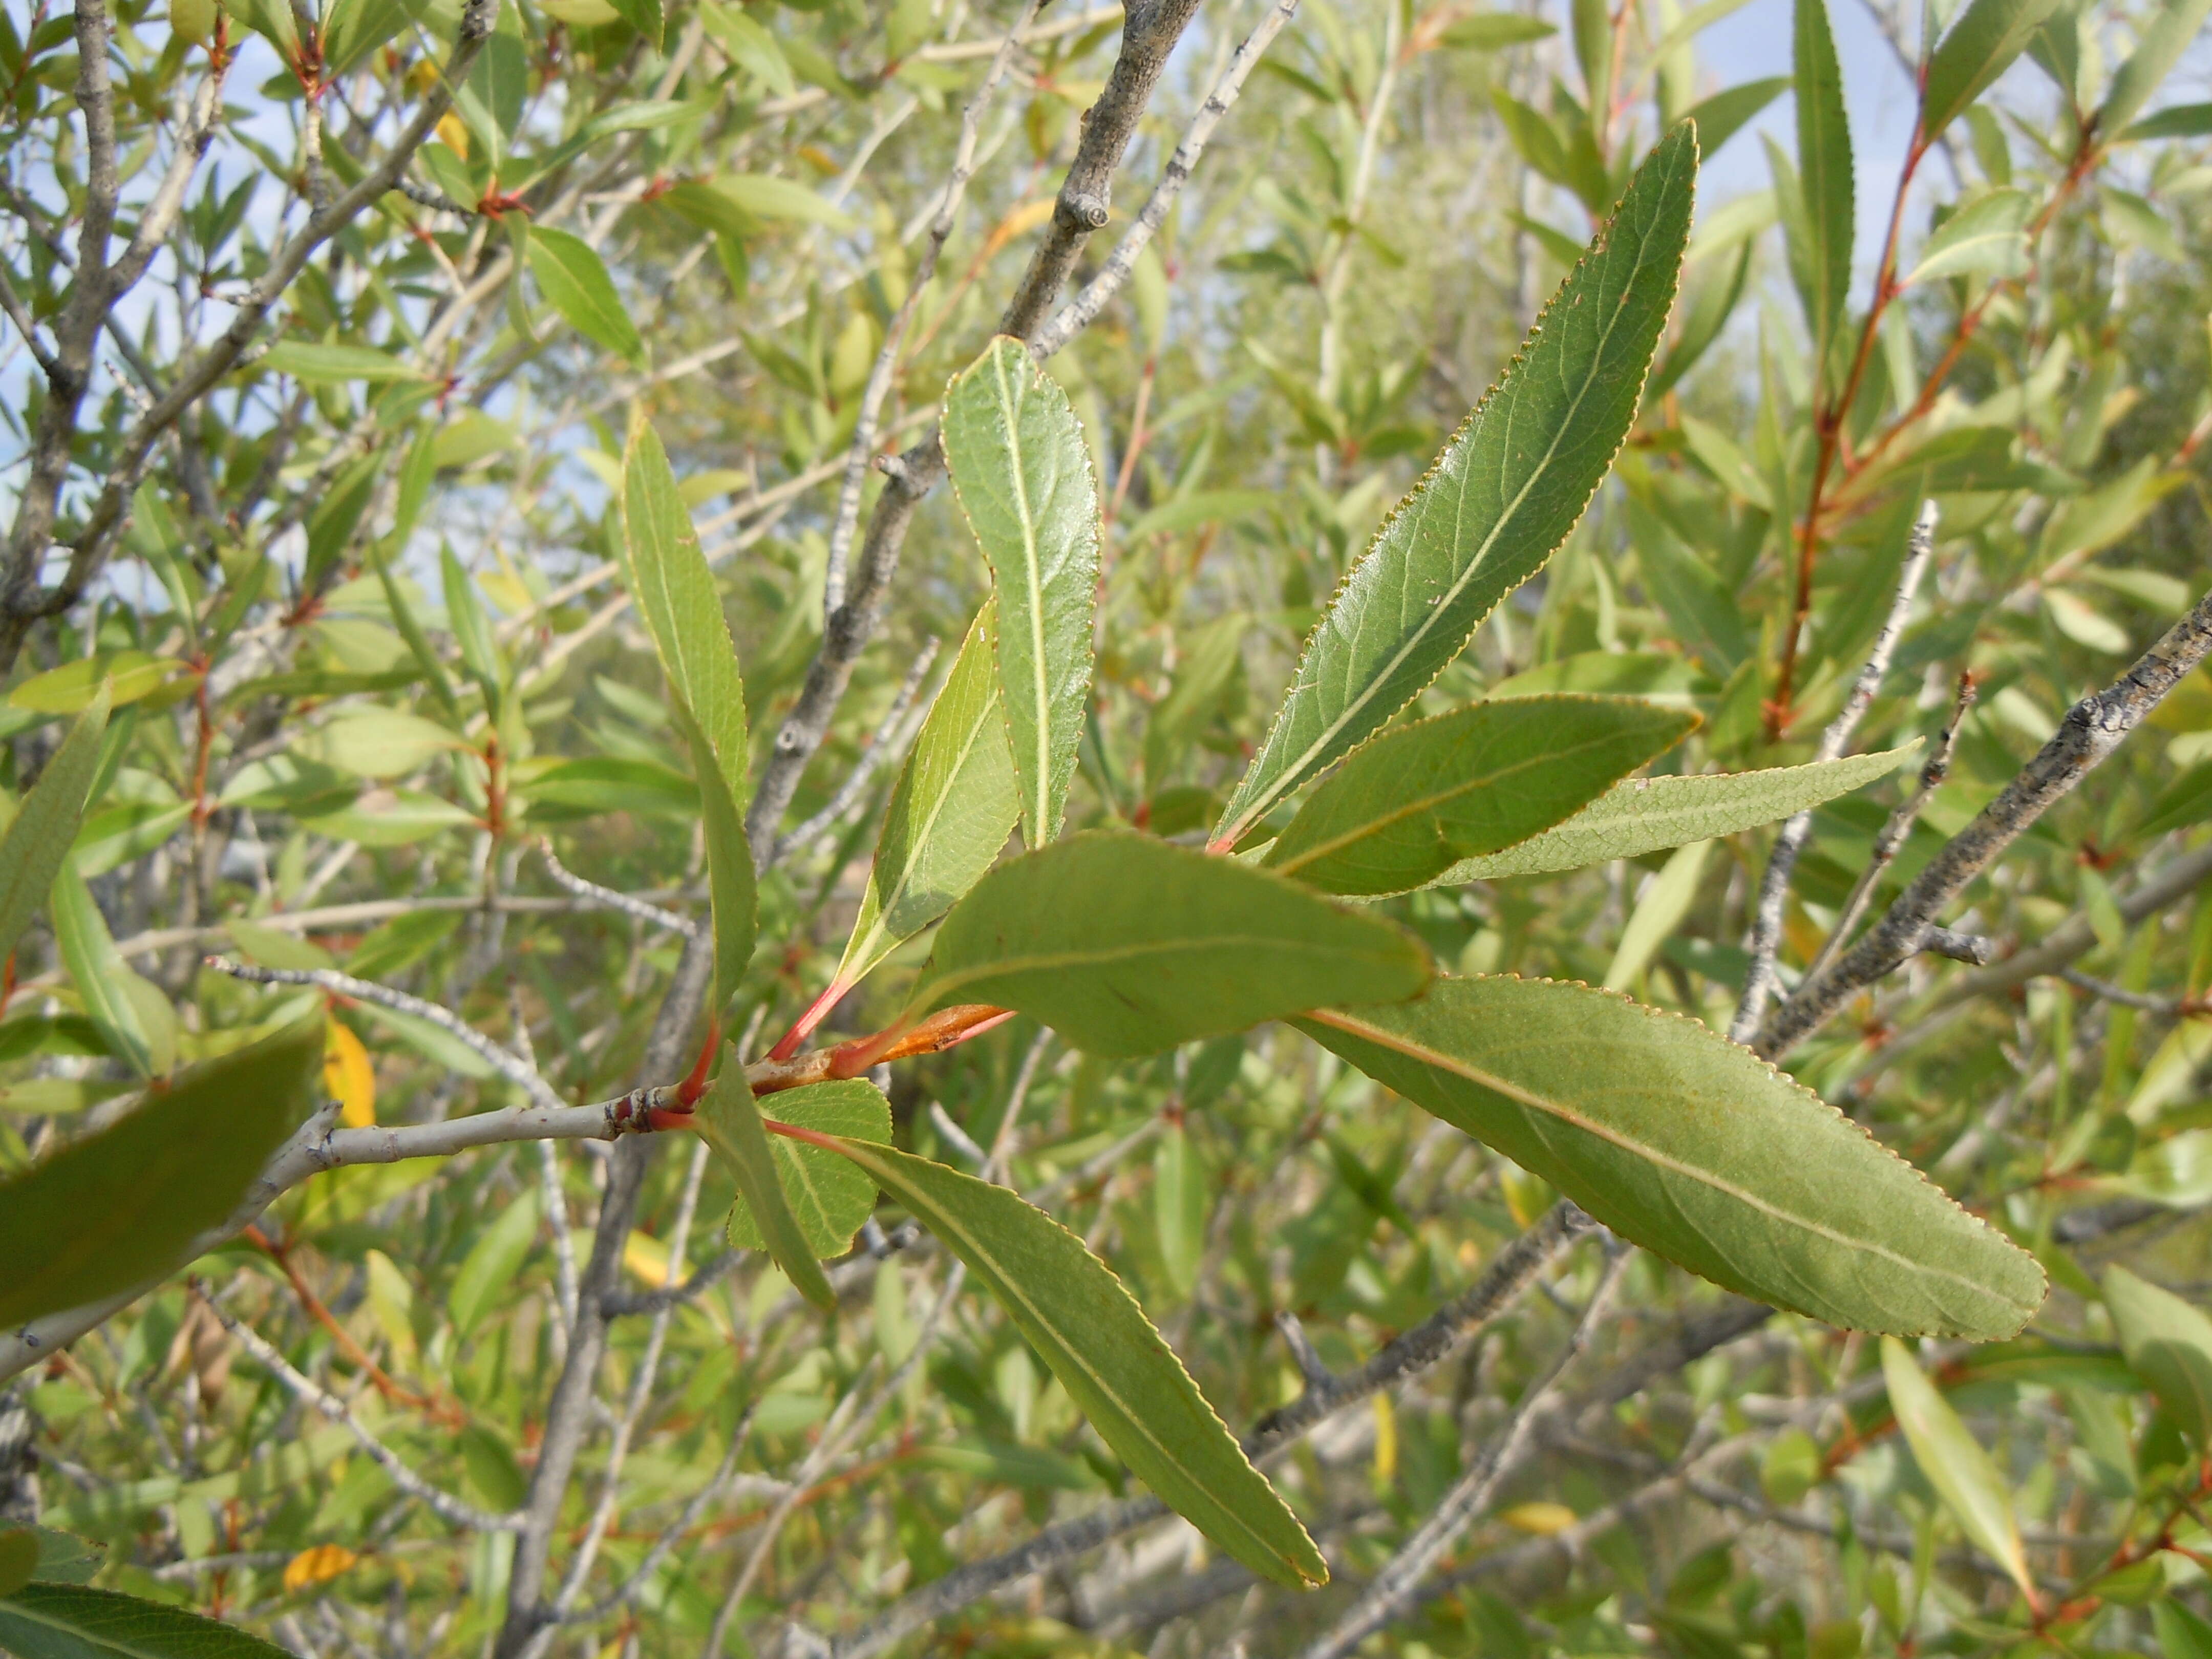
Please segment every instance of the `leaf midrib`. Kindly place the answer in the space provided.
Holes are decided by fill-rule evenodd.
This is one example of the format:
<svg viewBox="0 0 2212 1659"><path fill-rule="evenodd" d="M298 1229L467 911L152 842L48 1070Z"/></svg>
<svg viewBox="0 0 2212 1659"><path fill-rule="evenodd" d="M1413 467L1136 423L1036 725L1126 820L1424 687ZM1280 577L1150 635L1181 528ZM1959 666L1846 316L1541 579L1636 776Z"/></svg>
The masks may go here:
<svg viewBox="0 0 2212 1659"><path fill-rule="evenodd" d="M1376 965L1385 965L1393 959L1382 948L1328 945L1270 935L1217 933L1194 939L1141 943L1085 951L1000 957L972 968L953 970L921 988L929 999L941 999L947 991L1011 973L1027 973L1112 964L1152 956L1175 956L1231 950L1266 950L1279 955L1285 951L1339 958L1358 957Z"/></svg>
<svg viewBox="0 0 2212 1659"><path fill-rule="evenodd" d="M1531 756L1454 787L1402 801L1393 810L1373 815L1338 836L1324 841L1269 866L1282 874L1291 875L1310 864L1458 798L1504 785L1522 774L1561 757L1582 755L1619 739L1619 732L1593 738L1572 747ZM1528 840L1571 820L1574 813L1522 839Z"/></svg>
<svg viewBox="0 0 2212 1659"><path fill-rule="evenodd" d="M1036 842L1041 843L1048 831L1047 808L1050 787L1050 712L1044 632L1043 580L1037 554L1036 526L1029 501L1020 422L1023 388L1009 383L1007 355L994 355L993 364L1006 425L1011 465L1010 473L1027 578L1026 599L1035 702L1033 737L1035 750L1034 799L1024 803L1024 814L1034 817L1031 827Z"/></svg>
<svg viewBox="0 0 2212 1659"><path fill-rule="evenodd" d="M1381 670L1370 675L1366 685L1293 763L1278 771L1276 781L1253 799L1237 823L1224 830L1221 837L1234 841L1269 809L1386 684L1437 626L1437 621L1459 598L1554 459L1568 428L1597 378L1597 369L1625 307L1616 304L1601 323L1600 337L1569 410L1558 423L1541 459L1448 590L1431 606L1419 626ZM1640 270L1655 227L1646 226L1639 240L1639 250L1626 286L1632 289L1635 272ZM1468 472L1462 475L1455 510L1463 512L1472 470L1474 434L1470 434ZM1513 410L1500 411L1510 428Z"/></svg>
<svg viewBox="0 0 2212 1659"><path fill-rule="evenodd" d="M927 848L937 825L951 805L957 782L965 771L981 735L990 729L999 709L999 698L994 687L975 715L945 775L947 781L909 839L902 870L890 892L880 900L878 930L889 933L888 919L906 894L922 861L920 854Z"/></svg>
<svg viewBox="0 0 2212 1659"><path fill-rule="evenodd" d="M1928 1275L1947 1279L1975 1294L2011 1306L2020 1305L1979 1281L1936 1265L1915 1260L1877 1243L1841 1233L1820 1222L1794 1214L1714 1174L1699 1170L1517 1084L1467 1062L1338 1011L1317 1010L1305 1016L1469 1081L1737 1200L1775 1219L1850 1249L1866 1251L1917 1276Z"/></svg>

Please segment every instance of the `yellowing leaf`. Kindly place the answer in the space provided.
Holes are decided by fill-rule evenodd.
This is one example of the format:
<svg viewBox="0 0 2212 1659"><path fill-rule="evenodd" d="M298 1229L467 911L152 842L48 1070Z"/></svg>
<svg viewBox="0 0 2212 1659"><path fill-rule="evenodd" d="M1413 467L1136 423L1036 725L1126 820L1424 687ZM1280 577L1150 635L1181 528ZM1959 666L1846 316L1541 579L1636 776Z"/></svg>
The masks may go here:
<svg viewBox="0 0 2212 1659"><path fill-rule="evenodd" d="M1881 1346L1883 1372L1893 1410L1923 1472L1970 1541L1996 1559L2031 1598L2034 1592L2006 1483L1988 1455L1935 1386L1925 1376L1905 1345L1893 1337L1884 1337Z"/></svg>
<svg viewBox="0 0 2212 1659"><path fill-rule="evenodd" d="M341 1122L350 1128L373 1127L375 1122L375 1083L373 1062L365 1045L351 1030L333 1018L326 1022L324 1077L326 1092L341 1103Z"/></svg>
<svg viewBox="0 0 2212 1659"><path fill-rule="evenodd" d="M361 1559L354 1551L336 1544L324 1542L300 1552L287 1563L283 1576L283 1589L290 1594L334 1580L352 1567Z"/></svg>
<svg viewBox="0 0 2212 1659"><path fill-rule="evenodd" d="M1499 1518L1516 1530L1539 1536L1553 1536L1565 1531L1579 1519L1575 1511L1564 1504L1551 1501L1535 1500L1515 1505L1501 1513Z"/></svg>

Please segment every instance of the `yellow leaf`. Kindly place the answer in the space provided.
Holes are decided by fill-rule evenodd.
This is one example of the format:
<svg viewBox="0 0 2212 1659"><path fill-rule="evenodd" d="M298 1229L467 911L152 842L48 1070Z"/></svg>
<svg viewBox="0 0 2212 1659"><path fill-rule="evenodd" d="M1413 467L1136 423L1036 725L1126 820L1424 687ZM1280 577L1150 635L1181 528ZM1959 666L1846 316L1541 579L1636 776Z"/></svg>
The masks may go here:
<svg viewBox="0 0 2212 1659"><path fill-rule="evenodd" d="M349 1570L360 1559L356 1553L339 1545L325 1543L299 1552L286 1565L283 1577L283 1588L289 1594L331 1581Z"/></svg>
<svg viewBox="0 0 2212 1659"><path fill-rule="evenodd" d="M1386 1487L1395 1480L1398 1460L1398 1438L1394 1407L1388 1393L1377 1393L1374 1397L1376 1437L1373 1469L1374 1482L1378 1488Z"/></svg>
<svg viewBox="0 0 2212 1659"><path fill-rule="evenodd" d="M456 112L449 110L438 122L435 131L437 135L457 155L465 160L470 153L470 141L466 127Z"/></svg>
<svg viewBox="0 0 2212 1659"><path fill-rule="evenodd" d="M1523 1532L1540 1536L1556 1535L1573 1525L1578 1518L1573 1510L1560 1503L1547 1501L1530 1501L1516 1505L1504 1511L1500 1517L1508 1525Z"/></svg>
<svg viewBox="0 0 2212 1659"><path fill-rule="evenodd" d="M649 1286L659 1289L666 1284L669 1277L669 1257L665 1244L641 1232L632 1231L624 1249L623 1263L628 1270Z"/></svg>
<svg viewBox="0 0 2212 1659"><path fill-rule="evenodd" d="M324 1075L325 1087L330 1096L341 1103L341 1123L349 1127L373 1127L375 1122L375 1083L372 1060L359 1037L350 1029L331 1018L327 1023Z"/></svg>

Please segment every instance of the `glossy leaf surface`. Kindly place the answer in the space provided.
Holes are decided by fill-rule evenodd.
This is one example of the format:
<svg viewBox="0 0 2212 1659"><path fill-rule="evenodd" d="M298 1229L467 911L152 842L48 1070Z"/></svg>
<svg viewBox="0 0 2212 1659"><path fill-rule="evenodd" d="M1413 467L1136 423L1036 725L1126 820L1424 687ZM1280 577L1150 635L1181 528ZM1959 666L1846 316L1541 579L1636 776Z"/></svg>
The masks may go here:
<svg viewBox="0 0 2212 1659"><path fill-rule="evenodd" d="M1811 306L1817 365L1824 364L1843 317L1850 277L1856 223L1852 151L1844 106L1841 73L1825 0L1794 0L1794 83L1797 133L1797 162L1810 241Z"/></svg>
<svg viewBox="0 0 2212 1659"><path fill-rule="evenodd" d="M1019 800L992 651L992 600L980 610L906 759L885 813L869 882L836 977L839 984L856 984L900 942L939 919L992 866L1019 816Z"/></svg>
<svg viewBox="0 0 2212 1659"><path fill-rule="evenodd" d="M1287 698L1217 829L1216 841L1236 842L1290 792L1379 728L1442 672L1499 599L1541 568L1581 516L1627 432L1673 296L1692 208L1697 150L1692 130L1681 126L1661 141L1638 170L1611 219L1546 308L1502 379L1449 442L1429 472L1385 521L1308 641Z"/></svg>
<svg viewBox="0 0 2212 1659"><path fill-rule="evenodd" d="M757 900L755 867L742 830L747 770L747 725L741 674L716 586L658 436L641 417L633 422L623 471L623 571L672 692L690 720L683 723L702 790L715 938L714 1009L724 1006L744 972L756 933Z"/></svg>
<svg viewBox="0 0 2212 1659"><path fill-rule="evenodd" d="M267 1160L312 1105L324 1054L320 1017L190 1071L108 1128L80 1139L0 1185L0 1259L10 1266L0 1285L0 1327L13 1327L48 1313L133 1289L175 1267L191 1241L232 1214Z"/></svg>
<svg viewBox="0 0 2212 1659"><path fill-rule="evenodd" d="M1747 773L1628 780L1620 784L1565 822L1503 853L1463 860L1439 877L1437 885L1565 871L1721 836L1779 821L1891 775L1912 751L1911 745L1893 750Z"/></svg>
<svg viewBox="0 0 2212 1659"><path fill-rule="evenodd" d="M785 1194L761 1115L734 1046L726 1048L720 1073L696 1109L698 1130L737 1179L738 1189L771 1257L805 1298L824 1310L835 1310L836 1297Z"/></svg>
<svg viewBox="0 0 2212 1659"><path fill-rule="evenodd" d="M837 1147L978 1275L1102 1437L1158 1496L1237 1561L1271 1581L1292 1586L1327 1582L1327 1565L1297 1518L1247 1458L1176 1357L1115 1275L1059 1223L1008 1190L884 1146L841 1140Z"/></svg>
<svg viewBox="0 0 2212 1659"><path fill-rule="evenodd" d="M1975 1440L1950 1404L1928 1379L1905 1344L1890 1336L1881 1343L1882 1368L1892 1409L1922 1471L1971 1542L2000 1563L2023 1590L2033 1591L2006 1483L1985 1449Z"/></svg>
<svg viewBox="0 0 2212 1659"><path fill-rule="evenodd" d="M1086 1051L1110 1058L1144 1054L1316 1007L1398 1000L1418 994L1431 973L1422 946L1393 924L1341 909L1290 878L1149 837L1092 831L1006 863L983 878L946 918L908 1008L911 1016L953 1003L992 1003L1031 1014Z"/></svg>
<svg viewBox="0 0 2212 1659"><path fill-rule="evenodd" d="M1576 813L1620 779L1673 745L1696 724L1695 715L1630 698L1559 696L1486 702L1387 732L1354 751L1313 794L1266 856L1265 865L1327 891L1370 896L1406 891L1421 886L1462 859L1509 848Z"/></svg>
<svg viewBox="0 0 2212 1659"><path fill-rule="evenodd" d="M1801 1085L1696 1022L1580 985L1487 975L1438 980L1420 1000L1389 1007L1328 1012L1298 1023L1315 1038L1373 1078L1540 1176L1623 1237L1738 1292L1842 1326L1901 1334L1937 1333L1994 1340L2014 1334L2043 1301L2045 1278L2031 1259Z"/></svg>
<svg viewBox="0 0 2212 1659"><path fill-rule="evenodd" d="M814 1256L825 1260L844 1255L876 1203L877 1189L872 1181L849 1160L812 1144L781 1135L769 1137L769 1147L787 1203ZM781 1122L848 1139L889 1143L892 1130L890 1105L878 1088L862 1079L819 1083L778 1093L770 1098L766 1115ZM729 1213L726 1231L728 1243L737 1249L765 1249L768 1243L742 1192Z"/></svg>
<svg viewBox="0 0 2212 1659"><path fill-rule="evenodd" d="M993 572L995 594L995 653L1027 846L1040 847L1057 835L1080 743L1091 673L1099 537L1097 496L1085 436L1063 391L1042 374L1021 343L1001 336L948 389L942 423L946 460L957 499Z"/></svg>
<svg viewBox="0 0 2212 1659"><path fill-rule="evenodd" d="M2117 1265L2107 1270L2101 1287L2127 1362L2200 1449L2212 1446L2212 1320L2193 1304Z"/></svg>
<svg viewBox="0 0 2212 1659"><path fill-rule="evenodd" d="M0 957L12 951L39 908L46 900L78 833L88 792L98 769L108 713L108 698L103 686L43 769L0 838Z"/></svg>

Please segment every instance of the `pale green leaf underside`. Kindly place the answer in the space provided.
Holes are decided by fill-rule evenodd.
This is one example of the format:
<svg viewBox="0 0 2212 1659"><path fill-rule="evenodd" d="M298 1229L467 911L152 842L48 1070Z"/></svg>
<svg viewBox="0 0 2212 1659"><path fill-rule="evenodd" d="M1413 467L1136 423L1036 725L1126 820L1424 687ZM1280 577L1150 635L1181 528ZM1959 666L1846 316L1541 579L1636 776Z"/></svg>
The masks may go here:
<svg viewBox="0 0 2212 1659"><path fill-rule="evenodd" d="M1451 867L1432 884L1443 885L1565 871L1718 837L1779 821L1893 773L1917 746L1917 741L1897 750L1740 774L1638 779L1624 781L1564 823L1501 853L1469 859Z"/></svg>
<svg viewBox="0 0 2212 1659"><path fill-rule="evenodd" d="M2212 1319L2185 1299L2117 1266L2108 1269L2102 1288L2126 1360L2200 1449L2212 1446Z"/></svg>
<svg viewBox="0 0 2212 1659"><path fill-rule="evenodd" d="M788 1206L815 1256L827 1261L849 1251L854 1237L873 1209L878 1191L872 1179L850 1160L817 1146L787 1137L772 1137L769 1146ZM828 1081L778 1093L769 1102L767 1115L780 1121L850 1139L886 1143L892 1138L890 1105L878 1090L862 1079ZM727 1218L726 1240L733 1249L767 1249L766 1241L744 1196L738 1194Z"/></svg>
<svg viewBox="0 0 2212 1659"><path fill-rule="evenodd" d="M1019 816L1019 799L999 694L990 637L994 601L988 600L979 612L902 769L885 815L866 891L836 979L840 985L855 985L900 943L939 919L992 866Z"/></svg>
<svg viewBox="0 0 2212 1659"><path fill-rule="evenodd" d="M846 1140L840 1148L981 1278L1095 1429L1155 1493L1241 1564L1273 1582L1293 1586L1327 1581L1327 1565L1295 1516L1249 1461L1175 1354L1114 1273L1061 1224L1007 1190L884 1146Z"/></svg>
<svg viewBox="0 0 2212 1659"><path fill-rule="evenodd" d="M1367 1074L1542 1176L1623 1237L1737 1292L1850 1328L2001 1340L2014 1334L2042 1303L2045 1279L2034 1261L1803 1086L1698 1023L1579 984L1488 976L1438 980L1418 1002L1313 1016L1300 1027Z"/></svg>
<svg viewBox="0 0 2212 1659"><path fill-rule="evenodd" d="M1078 1047L1104 1057L1139 1056L1313 1008L1401 1000L1417 994L1430 976L1428 957L1415 939L1389 922L1340 909L1300 884L1242 863L1134 834L1088 831L1002 865L978 883L945 919L908 1012L910 1018L952 1003L986 1003L1018 1009L1052 1027Z"/></svg>
<svg viewBox="0 0 2212 1659"><path fill-rule="evenodd" d="M1002 336L947 388L942 438L955 494L993 572L997 606L995 646L1003 704L1019 787L1021 821L1026 844L1036 848L1057 835L1080 743L1091 675L1099 532L1097 495L1082 432L1063 391L1041 372L1021 342Z"/></svg>
<svg viewBox="0 0 2212 1659"><path fill-rule="evenodd" d="M308 1109L322 1063L323 1032L320 1017L190 1071L108 1128L79 1140L0 1186L0 1328L10 1328L46 1314L131 1290L173 1268L193 1237L227 1218L271 1154Z"/></svg>
<svg viewBox="0 0 2212 1659"><path fill-rule="evenodd" d="M1236 842L1293 789L1384 724L1442 672L1499 599L1540 569L1579 520L1627 432L1672 299L1690 221L1697 162L1694 135L1686 125L1663 137L1638 170L1613 217L1545 309L1504 375L1446 446L1430 471L1391 514L1345 581L1306 645L1293 685L1216 831L1217 841Z"/></svg>
<svg viewBox="0 0 2212 1659"><path fill-rule="evenodd" d="M823 1310L835 1310L836 1296L784 1194L775 1161L741 1060L733 1045L726 1047L719 1075L695 1109L698 1130L736 1178L738 1194L751 1212L769 1255L803 1297Z"/></svg>
<svg viewBox="0 0 2212 1659"><path fill-rule="evenodd" d="M292 1659L286 1651L244 1630L179 1607L82 1585L40 1582L0 1601L0 1647L21 1659Z"/></svg>
<svg viewBox="0 0 2212 1659"><path fill-rule="evenodd" d="M1376 896L1419 888L1461 858L1512 847L1575 813L1615 781L1670 747L1697 723L1695 715L1630 698L1554 696L1481 703L1387 732L1356 750L1310 797L1266 856L1265 866L1330 892Z"/></svg>
<svg viewBox="0 0 2212 1659"><path fill-rule="evenodd" d="M2057 0L1972 0L1936 46L1923 77L1922 137L1931 142L1982 94L2026 48L2035 32L2056 9Z"/></svg>
<svg viewBox="0 0 2212 1659"><path fill-rule="evenodd" d="M22 801L0 841L0 957L12 951L41 903L45 902L76 836L88 790L97 769L109 710L109 693L104 683Z"/></svg>

